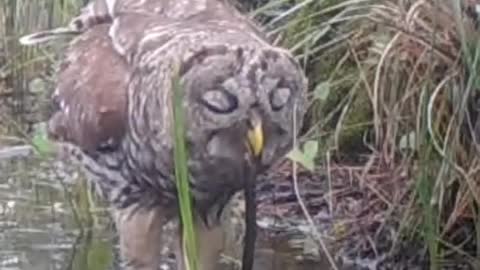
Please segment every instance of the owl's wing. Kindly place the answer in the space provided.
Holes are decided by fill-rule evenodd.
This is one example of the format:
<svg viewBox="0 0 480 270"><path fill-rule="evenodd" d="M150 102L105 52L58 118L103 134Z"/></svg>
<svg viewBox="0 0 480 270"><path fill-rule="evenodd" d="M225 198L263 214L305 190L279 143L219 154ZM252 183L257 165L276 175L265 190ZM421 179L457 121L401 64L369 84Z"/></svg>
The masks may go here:
<svg viewBox="0 0 480 270"><path fill-rule="evenodd" d="M162 11L162 1L152 0L146 0L141 2L141 6L137 0L95 0L82 9L80 15L72 19L68 26L35 33L21 38L21 44L30 45L50 41L68 35L76 36L70 43L65 53L65 57L57 74L57 85L53 98L57 109L49 120L48 131L51 138L61 141L69 142L78 146L84 151L89 152L101 149L115 147L122 139L126 126L126 117L127 87L131 74L130 66L125 62L124 51L119 51L118 40L110 35L113 21L120 16L125 17L126 24L122 24L122 29L114 32L121 33L126 46L136 42L141 34L142 29L149 20L142 19L146 13L153 14Z"/></svg>
<svg viewBox="0 0 480 270"><path fill-rule="evenodd" d="M126 93L130 72L128 66L124 60L115 50L108 35L109 25L105 24L92 27L74 39L70 44L58 73L57 86L53 97L58 109L49 121L49 135L57 140L70 142L77 145L85 151L93 151L103 147L112 147L119 143L124 133L126 123Z"/></svg>

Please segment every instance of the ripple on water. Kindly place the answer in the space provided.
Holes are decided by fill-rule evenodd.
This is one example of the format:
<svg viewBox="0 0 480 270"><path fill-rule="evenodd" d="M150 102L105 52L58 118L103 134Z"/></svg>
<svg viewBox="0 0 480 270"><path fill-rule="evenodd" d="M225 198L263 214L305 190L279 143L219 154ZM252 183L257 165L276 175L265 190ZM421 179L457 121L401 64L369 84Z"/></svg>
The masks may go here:
<svg viewBox="0 0 480 270"><path fill-rule="evenodd" d="M74 183L80 182L71 179L78 179L79 175L76 170L52 160L30 157L0 163L0 247L0 269L44 270L77 269L105 269L105 267L97 268L88 260L87 256L93 257L88 252L93 238L100 242L109 237L109 233L103 234L102 229L106 226L100 226L104 221L100 218L95 219L86 211L76 213L84 223L88 220L94 220L98 225L83 233L68 202L68 195L64 192L65 188L73 193L76 187Z"/></svg>

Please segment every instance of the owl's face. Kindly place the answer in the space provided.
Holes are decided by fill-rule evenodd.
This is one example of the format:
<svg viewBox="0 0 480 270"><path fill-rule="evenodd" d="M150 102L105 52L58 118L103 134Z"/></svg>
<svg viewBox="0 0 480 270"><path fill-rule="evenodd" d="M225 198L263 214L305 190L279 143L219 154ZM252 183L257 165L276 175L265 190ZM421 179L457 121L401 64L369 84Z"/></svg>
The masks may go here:
<svg viewBox="0 0 480 270"><path fill-rule="evenodd" d="M263 48L245 46L233 48L225 46L215 46L202 49L184 62L180 72L185 92L185 104L189 123L187 137L196 138L191 140L191 149L199 153L205 153L204 159L225 159L227 164L238 164L246 155L255 156L261 168L266 168L288 151L292 144L292 140L298 131L305 111L306 80L300 67L288 52L273 47ZM293 129L296 120L296 130Z"/></svg>

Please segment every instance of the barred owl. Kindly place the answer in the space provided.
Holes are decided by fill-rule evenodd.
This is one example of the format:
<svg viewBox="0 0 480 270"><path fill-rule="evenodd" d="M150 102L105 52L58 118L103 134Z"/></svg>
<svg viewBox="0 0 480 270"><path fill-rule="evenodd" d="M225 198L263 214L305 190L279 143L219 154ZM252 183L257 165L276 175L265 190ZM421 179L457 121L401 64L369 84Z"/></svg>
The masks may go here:
<svg viewBox="0 0 480 270"><path fill-rule="evenodd" d="M162 227L169 220L178 218L178 213L173 159L172 78L177 71L184 90L183 108L186 118L186 142L189 151L188 170L199 238L201 269L211 270L221 248L220 213L232 195L242 188L244 177L249 169L245 155L253 157L263 171L288 151L298 130L292 123L300 123L305 112L306 79L299 65L288 51L270 44L258 28L226 2L219 0L94 0L66 27L36 33L21 39L24 44L41 42L70 34L75 35L68 47L58 72L57 85L53 99L58 108L49 121L49 134L67 148L75 158L79 160L103 197L110 203L120 237L121 252L127 269L158 269ZM178 269L186 269L180 258Z"/></svg>

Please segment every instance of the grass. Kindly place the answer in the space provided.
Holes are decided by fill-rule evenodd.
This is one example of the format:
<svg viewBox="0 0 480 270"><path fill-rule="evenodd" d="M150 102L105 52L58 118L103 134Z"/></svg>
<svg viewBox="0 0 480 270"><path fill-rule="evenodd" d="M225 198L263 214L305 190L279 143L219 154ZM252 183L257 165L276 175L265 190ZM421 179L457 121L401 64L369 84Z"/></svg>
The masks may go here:
<svg viewBox="0 0 480 270"><path fill-rule="evenodd" d="M30 131L32 123L44 121L47 109L46 105L50 94L48 90L52 86L53 80L52 76L57 56L51 52L58 51L64 44L53 44L46 47L31 47L21 46L18 42L18 38L23 35L32 32L65 24L80 8L81 2L76 0L56 1L4 0L0 5L0 43L0 93L1 101L0 114L5 117L0 117L0 132L22 136L23 131ZM44 85L34 84L40 80Z"/></svg>
<svg viewBox="0 0 480 270"><path fill-rule="evenodd" d="M372 1L297 1L291 6L286 8L276 18L289 18L280 24L270 28L272 33L281 32L286 33L282 43L292 49L306 68L313 93L309 120L303 141L317 140L323 146L319 152L333 151L338 163L347 162L360 154L380 157L384 166L394 169L401 164L408 164L409 172L415 182L412 187L414 204L405 213L412 216L404 219L416 221L412 224L402 224L408 234L420 227L419 234L428 250L431 269L440 269L442 261L448 261L448 255L463 249L451 242L456 229L465 224L478 224L476 212L478 205L479 154L477 148L476 109L472 109L478 96L478 33L475 29L474 1L447 1L400 1L392 0ZM318 88L323 98L315 99ZM480 254L470 251L470 255L474 257ZM394 205L400 209L403 205Z"/></svg>
<svg viewBox="0 0 480 270"><path fill-rule="evenodd" d="M364 167L364 178L367 186L371 167L379 167L392 172L404 166L411 181L405 187L406 199L397 201L384 197L376 191L392 212L399 213L389 217L400 224L396 239L420 239L428 257L430 269L441 269L444 264L458 256L467 260L473 265L480 265L480 218L478 214L480 168L478 106L480 83L477 72L479 66L480 48L475 11L477 2L472 0L315 0L266 1L249 1L248 7L255 7L249 14L263 24L271 39L293 51L305 69L310 81L309 112L300 142L302 146L290 155L294 160L302 162L310 169L319 168L327 162L322 153L330 153L332 162L339 166L352 163ZM22 34L47 27L47 22L18 20L28 10L45 9L51 17L50 23L56 25L63 24L79 4L73 0L60 7L57 1L10 1L0 11L0 35L10 37L2 40L0 48L0 73L7 74L6 89L16 89L11 93L18 102L15 113L24 110L28 95L26 83L31 78L51 73L49 68L56 57L38 48L30 49L18 48L12 41ZM467 236L460 236L460 231L471 225L474 231ZM306 151L313 144L317 150L313 154ZM2 48L7 60L2 62ZM181 168L177 168L180 175L186 175ZM385 179L384 184L391 184L392 179Z"/></svg>
<svg viewBox="0 0 480 270"><path fill-rule="evenodd" d="M188 151L186 148L185 137L185 124L183 100L183 90L180 79L178 76L178 69L175 70L175 75L172 81L173 91L172 99L174 123L174 154L175 174L178 196L182 228L183 232L182 247L186 255L186 258L189 270L194 270L198 269L197 241L196 237L190 192L189 187L189 175L187 167Z"/></svg>

